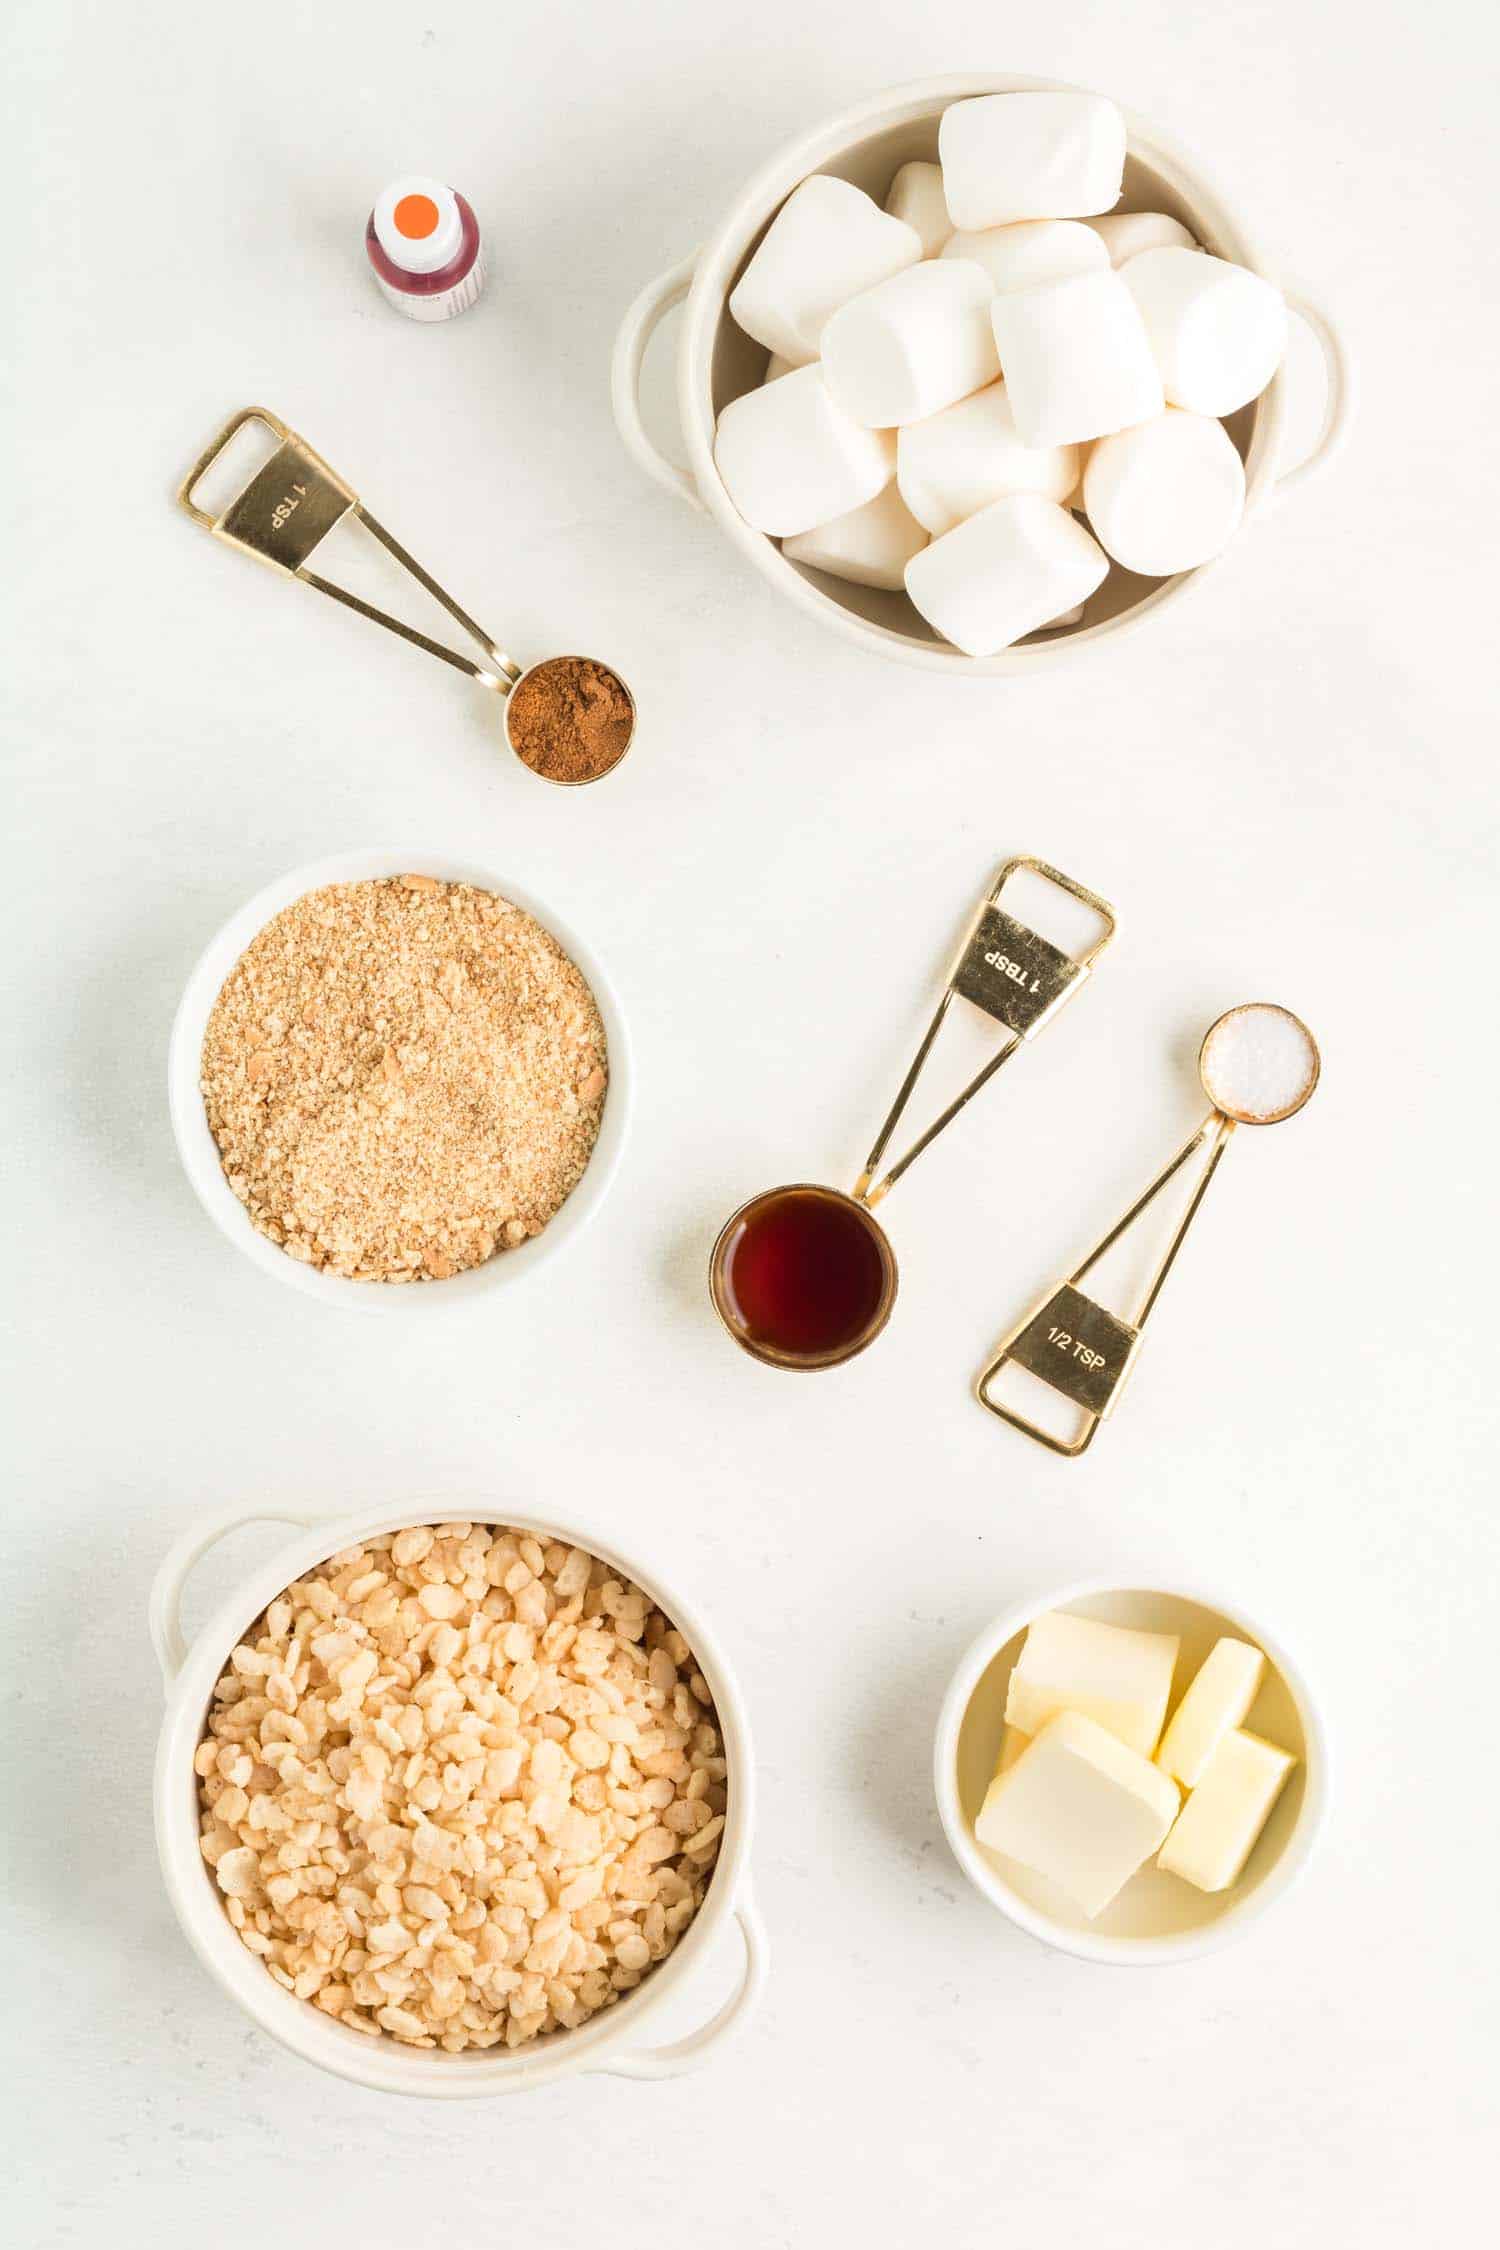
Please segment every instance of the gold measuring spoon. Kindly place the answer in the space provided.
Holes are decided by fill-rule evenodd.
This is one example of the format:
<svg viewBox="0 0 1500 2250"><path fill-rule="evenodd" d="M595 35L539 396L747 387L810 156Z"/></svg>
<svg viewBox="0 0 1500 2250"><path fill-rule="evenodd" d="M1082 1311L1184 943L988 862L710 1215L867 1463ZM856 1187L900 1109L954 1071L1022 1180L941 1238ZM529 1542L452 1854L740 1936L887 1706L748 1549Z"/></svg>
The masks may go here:
<svg viewBox="0 0 1500 2250"><path fill-rule="evenodd" d="M741 1348L766 1364L802 1372L843 1364L873 1343L890 1318L899 1280L895 1254L872 1209L977 1093L1079 990L1117 927L1114 911L1098 896L1039 860L1019 856L1006 862L971 923L931 1021L852 1193L805 1182L764 1191L734 1212L719 1234L710 1261L710 1294L720 1322ZM1003 1026L1010 1035L957 1096L884 1174L875 1177L954 998L964 999ZM1104 925L1095 943L1077 957L1064 952L1009 912L1000 901L1007 881L1024 869L1088 907Z"/></svg>
<svg viewBox="0 0 1500 2250"><path fill-rule="evenodd" d="M1236 1125L1269 1125L1295 1115L1312 1096L1320 1076L1320 1057L1313 1034L1291 1011L1270 1003L1250 1003L1228 1011L1210 1027L1199 1050L1199 1077L1213 1107L1208 1117L1139 1198L1066 1280L1027 1314L984 1369L975 1386L980 1403L1015 1428L1067 1458L1081 1456L1114 1406L1138 1353L1145 1326ZM1124 1320L1084 1293L1079 1285L1196 1152L1207 1147L1207 1161L1133 1322ZM1080 1436L1069 1443L990 1394L998 1375L1011 1363L1034 1375L1078 1409L1084 1418Z"/></svg>
<svg viewBox="0 0 1500 2250"><path fill-rule="evenodd" d="M186 513L215 536L338 601L497 693L506 704L506 739L521 761L544 779L572 787L602 778L619 764L633 739L637 707L629 689L613 668L592 659L552 657L524 669L518 666L371 514L348 484L303 440L267 409L252 406L233 415L200 457L175 495ZM491 662L482 664L426 635L306 567L325 537L349 514L357 518L420 585L455 619ZM616 712L598 730L600 741L586 742L577 701L571 714L580 759L593 770L549 772L524 754L512 723L518 704L540 689L562 684L554 677L562 667L586 666L588 692L604 692ZM193 499L197 486L241 429L256 422L278 441L276 450L220 514L210 514Z"/></svg>

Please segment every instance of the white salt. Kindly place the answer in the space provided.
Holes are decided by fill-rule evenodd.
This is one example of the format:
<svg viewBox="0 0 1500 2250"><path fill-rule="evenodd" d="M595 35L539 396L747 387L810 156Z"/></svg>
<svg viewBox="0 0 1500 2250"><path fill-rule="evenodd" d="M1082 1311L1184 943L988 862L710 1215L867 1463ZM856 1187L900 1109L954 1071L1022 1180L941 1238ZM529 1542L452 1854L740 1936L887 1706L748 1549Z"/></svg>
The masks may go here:
<svg viewBox="0 0 1500 2250"><path fill-rule="evenodd" d="M1319 1054L1311 1034L1295 1015L1271 1003L1252 1003L1229 1011L1210 1028L1200 1054L1200 1074L1206 1091L1217 1109L1238 1121L1255 1124L1277 1121L1299 1109L1313 1093L1319 1073Z"/></svg>

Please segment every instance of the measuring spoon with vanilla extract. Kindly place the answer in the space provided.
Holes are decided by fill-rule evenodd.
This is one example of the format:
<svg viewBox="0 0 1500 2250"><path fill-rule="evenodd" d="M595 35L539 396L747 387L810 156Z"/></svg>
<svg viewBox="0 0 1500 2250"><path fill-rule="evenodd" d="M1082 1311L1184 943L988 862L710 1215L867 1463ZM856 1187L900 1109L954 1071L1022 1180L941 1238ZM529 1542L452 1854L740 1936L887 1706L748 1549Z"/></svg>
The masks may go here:
<svg viewBox="0 0 1500 2250"><path fill-rule="evenodd" d="M843 1364L867 1348L888 1324L899 1279L895 1253L872 1209L982 1087L1079 989L1116 930L1117 918L1108 903L1040 860L1022 856L1006 862L974 916L925 1034L852 1193L806 1181L766 1190L736 1209L719 1233L710 1261L710 1295L722 1325L745 1352L769 1366L812 1372ZM1005 1041L937 1118L879 1178L879 1168L955 996L967 1001L1005 1028ZM1100 932L1082 953L1066 953L1001 904L1005 885L1023 871L1056 888L1097 917Z"/></svg>

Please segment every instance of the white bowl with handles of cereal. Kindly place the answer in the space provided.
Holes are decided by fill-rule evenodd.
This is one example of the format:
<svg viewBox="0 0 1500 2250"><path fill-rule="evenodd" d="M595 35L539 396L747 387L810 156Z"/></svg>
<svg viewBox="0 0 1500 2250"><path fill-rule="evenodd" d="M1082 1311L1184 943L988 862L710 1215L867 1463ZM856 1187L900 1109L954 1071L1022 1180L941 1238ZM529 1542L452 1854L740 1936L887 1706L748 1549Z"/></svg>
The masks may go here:
<svg viewBox="0 0 1500 2250"><path fill-rule="evenodd" d="M453 1501L331 1519L272 1506L238 1508L186 1533L166 1555L152 1588L148 1619L168 1698L154 1766L155 1833L167 1893L188 1941L218 1983L258 2026L306 2061L379 2091L449 2099L509 2093L587 2071L659 2079L693 2068L755 2009L766 1976L767 1942L749 1888L755 1774L742 1694L716 1638L688 1603L591 1530L484 1507L456 1519ZM299 1534L255 1567L187 1645L181 1623L181 1595L195 1564L232 1531L258 1521L296 1524ZM651 2036L660 2010L734 1921L746 1955L735 1991L698 2030L661 2044Z"/></svg>

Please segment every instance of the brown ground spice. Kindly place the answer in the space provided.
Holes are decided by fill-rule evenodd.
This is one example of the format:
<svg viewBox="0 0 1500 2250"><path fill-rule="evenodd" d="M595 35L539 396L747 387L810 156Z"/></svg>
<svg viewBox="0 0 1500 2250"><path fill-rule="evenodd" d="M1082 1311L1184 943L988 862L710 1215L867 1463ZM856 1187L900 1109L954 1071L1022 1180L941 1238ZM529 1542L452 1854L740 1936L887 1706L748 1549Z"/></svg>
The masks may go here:
<svg viewBox="0 0 1500 2250"><path fill-rule="evenodd" d="M508 735L520 759L540 776L555 782L575 784L599 779L619 762L629 745L634 725L634 708L623 682L611 669L591 659L567 656L548 660L530 669L510 695L507 716Z"/></svg>
<svg viewBox="0 0 1500 2250"><path fill-rule="evenodd" d="M447 1278L539 1233L580 1179L597 1138L608 1078L604 1027L584 977L535 918L490 892L417 874L327 887L301 897L261 929L225 981L206 1026L200 1077L206 1112L230 1184L259 1230L300 1261L349 1277L395 1283Z"/></svg>

